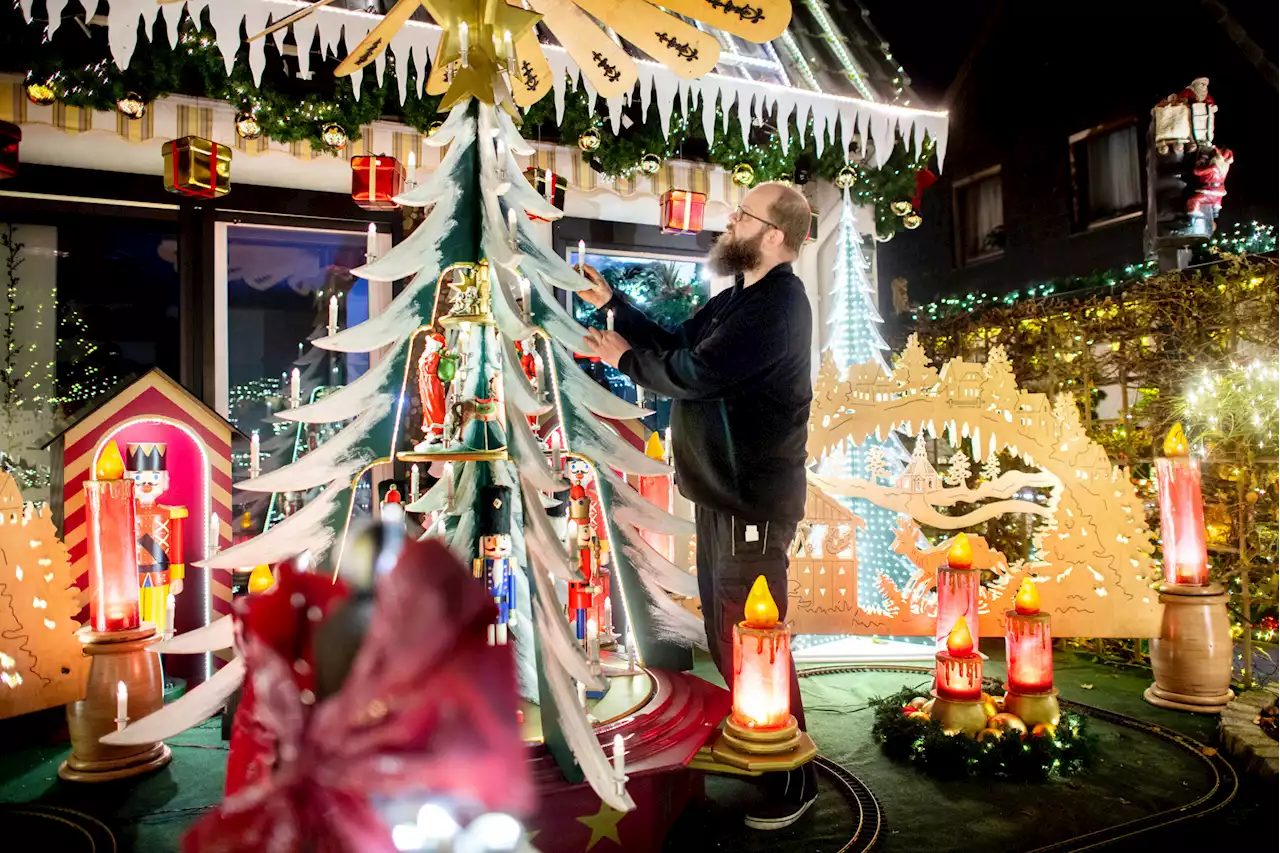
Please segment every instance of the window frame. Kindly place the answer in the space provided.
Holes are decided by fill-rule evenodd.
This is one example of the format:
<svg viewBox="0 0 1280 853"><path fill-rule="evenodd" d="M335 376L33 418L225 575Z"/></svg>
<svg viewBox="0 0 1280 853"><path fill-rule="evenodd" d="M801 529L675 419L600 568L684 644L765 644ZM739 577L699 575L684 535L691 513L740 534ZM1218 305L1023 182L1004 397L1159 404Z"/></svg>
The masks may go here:
<svg viewBox="0 0 1280 853"><path fill-rule="evenodd" d="M967 267L995 260L1005 255L1006 247L970 256L966 250L966 238L965 231L966 219L962 202L964 195L970 188L993 178L1001 182L1001 225L1004 226L1004 202L1001 164L997 164L952 182L952 209L954 252L954 260L956 268Z"/></svg>
<svg viewBox="0 0 1280 853"><path fill-rule="evenodd" d="M1143 160L1144 156L1143 146L1138 134L1138 121L1132 116L1099 124L1068 136L1068 158L1072 207L1072 233L1084 233L1142 217L1145 211L1146 178ZM1092 138L1129 128L1134 127L1138 170L1139 198L1133 209L1113 215L1094 219L1090 217L1084 203L1088 201L1086 189L1081 187L1081 170L1077 155L1080 146ZM1083 156L1087 165L1087 152Z"/></svg>

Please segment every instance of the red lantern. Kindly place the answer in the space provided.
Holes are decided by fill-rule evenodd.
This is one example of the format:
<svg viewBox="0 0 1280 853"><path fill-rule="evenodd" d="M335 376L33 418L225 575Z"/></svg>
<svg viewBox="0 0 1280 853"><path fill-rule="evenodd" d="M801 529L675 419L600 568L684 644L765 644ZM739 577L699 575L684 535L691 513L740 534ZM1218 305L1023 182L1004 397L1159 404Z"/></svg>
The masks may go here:
<svg viewBox="0 0 1280 853"><path fill-rule="evenodd" d="M165 142L162 147L164 162L164 180L166 190L189 197L212 198L227 194L230 190L230 164L232 157L231 148L197 136L189 136Z"/></svg>
<svg viewBox="0 0 1280 853"><path fill-rule="evenodd" d="M947 648L936 653L936 683L937 695L946 699L963 701L980 699L982 692L982 657L975 651L973 638L968 629L965 619L961 617L947 637Z"/></svg>
<svg viewBox="0 0 1280 853"><path fill-rule="evenodd" d="M359 207L366 210L386 210L400 207L393 199L403 191L405 178L405 167L393 157L362 155L353 157L350 162L352 170L352 198Z"/></svg>
<svg viewBox="0 0 1280 853"><path fill-rule="evenodd" d="M789 706L791 661L789 648L790 631L786 624L779 622L779 612L763 576L758 576L748 596L745 607L745 619L733 627L733 661L732 718L740 726L752 729L772 729L786 727L792 718Z"/></svg>
<svg viewBox="0 0 1280 853"><path fill-rule="evenodd" d="M661 198L660 224L662 233L671 234L694 234L702 232L706 200L706 194L687 190L673 189L667 191Z"/></svg>
<svg viewBox="0 0 1280 853"><path fill-rule="evenodd" d="M19 146L22 136L21 128L15 124L0 120L0 179L14 177L17 173L19 165Z"/></svg>
<svg viewBox="0 0 1280 853"><path fill-rule="evenodd" d="M525 178L538 194L547 200L557 209L563 211L565 207L567 180L565 176L557 174L549 170L536 167L529 167L523 173ZM530 219L537 221L548 221L530 214Z"/></svg>
<svg viewBox="0 0 1280 853"><path fill-rule="evenodd" d="M1049 693L1053 688L1052 640L1049 615L1040 611L1039 596L1035 585L1029 578L1025 578L1015 598L1015 609L1006 613L1006 661L1008 673L1008 691L1029 695Z"/></svg>
<svg viewBox="0 0 1280 853"><path fill-rule="evenodd" d="M937 570L937 597L938 604L935 635L937 650L946 646L948 636L961 617L967 617L977 626L980 572L973 568L972 549L965 534L961 533L957 536L947 554L947 566Z"/></svg>
<svg viewBox="0 0 1280 853"><path fill-rule="evenodd" d="M137 550L136 511L132 479L124 478L124 464L115 441L110 441L101 451L94 470L95 478L83 482L88 542L90 628L98 632L132 630L140 627Z"/></svg>
<svg viewBox="0 0 1280 853"><path fill-rule="evenodd" d="M1171 430L1164 443L1165 456L1156 458L1158 494L1160 508L1162 544L1164 557L1164 581L1168 584L1203 586L1209 584L1205 529L1198 460L1190 456L1182 429L1180 423Z"/></svg>

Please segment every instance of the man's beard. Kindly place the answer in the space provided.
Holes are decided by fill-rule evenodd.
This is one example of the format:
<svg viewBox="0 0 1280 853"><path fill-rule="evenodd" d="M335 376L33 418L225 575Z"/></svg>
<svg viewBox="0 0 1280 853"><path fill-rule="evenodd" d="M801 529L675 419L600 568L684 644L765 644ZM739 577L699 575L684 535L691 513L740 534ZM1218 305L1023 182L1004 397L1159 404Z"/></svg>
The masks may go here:
<svg viewBox="0 0 1280 853"><path fill-rule="evenodd" d="M737 239L726 232L720 236L711 248L707 262L712 274L719 276L737 275L756 268L761 262L761 248L764 232L762 231L753 238Z"/></svg>

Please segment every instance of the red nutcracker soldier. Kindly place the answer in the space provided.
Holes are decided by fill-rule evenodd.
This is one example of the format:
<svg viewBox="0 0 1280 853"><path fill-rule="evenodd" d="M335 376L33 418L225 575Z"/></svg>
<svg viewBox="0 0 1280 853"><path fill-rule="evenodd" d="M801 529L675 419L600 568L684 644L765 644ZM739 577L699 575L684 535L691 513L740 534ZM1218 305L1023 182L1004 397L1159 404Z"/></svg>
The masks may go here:
<svg viewBox="0 0 1280 853"><path fill-rule="evenodd" d="M568 615L578 640L586 645L588 641L588 618L593 606L595 570L595 539L590 523L590 501L585 488L579 482L570 487L569 508L571 546L583 581L569 582L568 587Z"/></svg>
<svg viewBox="0 0 1280 853"><path fill-rule="evenodd" d="M473 561L474 576L483 579L498 611L495 621L488 629L488 641L490 645L507 645L508 628L516 622L515 579L511 560L510 511L511 489L503 486L487 486L482 488L479 518L479 557Z"/></svg>
<svg viewBox="0 0 1280 853"><path fill-rule="evenodd" d="M167 447L164 443L131 443L127 445L128 474L134 481L136 502L137 559L139 576L141 618L156 625L157 632L163 634L169 629L167 608L169 596L181 594L185 573L183 531L188 512L187 507L158 505L157 500L168 488Z"/></svg>
<svg viewBox="0 0 1280 853"><path fill-rule="evenodd" d="M427 338L425 347L418 361L418 386L423 409L423 419L422 428L426 438L421 447L440 443L443 439L446 416L447 387L456 375L457 357L446 350L446 338L438 332L432 332Z"/></svg>

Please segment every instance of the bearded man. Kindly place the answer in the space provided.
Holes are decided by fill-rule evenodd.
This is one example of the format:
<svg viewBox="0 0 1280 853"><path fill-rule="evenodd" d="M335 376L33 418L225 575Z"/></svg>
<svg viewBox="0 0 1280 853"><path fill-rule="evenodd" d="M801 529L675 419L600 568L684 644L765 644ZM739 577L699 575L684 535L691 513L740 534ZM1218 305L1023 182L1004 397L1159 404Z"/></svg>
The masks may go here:
<svg viewBox="0 0 1280 853"><path fill-rule="evenodd" d="M730 688L733 682L732 626L743 618L747 594L757 576L764 575L785 619L789 547L804 513L806 445L812 390L810 374L812 315L803 284L790 267L808 235L812 208L797 190L782 184L762 184L747 194L713 247L707 262L714 275L734 275L736 285L714 297L676 331L667 330L651 321L589 266L582 270L595 286L578 294L597 309L614 311L614 332L591 330L583 346L641 386L673 399L671 419L674 464L679 490L695 507L698 582L711 655ZM811 764L790 772L764 774L773 796L745 816L746 825L759 829L780 829L797 821L816 799L816 775ZM806 726L794 667L791 678L791 708L802 730Z"/></svg>

